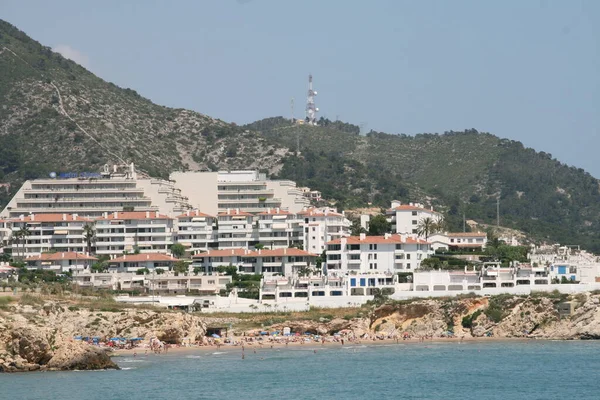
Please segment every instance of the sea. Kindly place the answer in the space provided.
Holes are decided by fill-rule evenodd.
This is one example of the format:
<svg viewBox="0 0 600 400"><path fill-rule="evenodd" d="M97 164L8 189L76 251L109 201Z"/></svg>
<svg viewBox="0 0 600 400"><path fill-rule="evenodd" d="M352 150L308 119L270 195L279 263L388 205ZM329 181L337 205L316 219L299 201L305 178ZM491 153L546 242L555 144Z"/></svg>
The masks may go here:
<svg viewBox="0 0 600 400"><path fill-rule="evenodd" d="M600 342L588 341L495 341L491 342L439 342L329 346L309 345L275 349L246 349L243 360L241 349L223 347L218 351L172 352L166 355L128 356L114 358L123 370L113 371L37 372L32 373L0 374L0 399L126 400L173 399L400 399L488 400L499 399L539 400L560 399L600 399Z"/></svg>

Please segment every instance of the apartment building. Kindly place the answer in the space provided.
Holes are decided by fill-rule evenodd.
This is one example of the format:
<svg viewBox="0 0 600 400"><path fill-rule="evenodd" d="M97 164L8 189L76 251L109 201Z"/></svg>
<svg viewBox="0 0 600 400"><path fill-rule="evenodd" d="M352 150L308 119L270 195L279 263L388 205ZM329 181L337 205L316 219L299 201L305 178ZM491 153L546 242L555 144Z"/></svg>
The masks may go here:
<svg viewBox="0 0 600 400"><path fill-rule="evenodd" d="M217 221L216 217L203 213L198 210L189 210L182 214L176 217L177 227L177 235L176 233L177 242L185 246L189 252L194 253L201 251L205 251L218 248L217 231L215 227Z"/></svg>
<svg viewBox="0 0 600 400"><path fill-rule="evenodd" d="M173 182L159 179L138 176L133 164L126 165L115 165L111 168L107 165L99 172L93 172L51 173L49 178L30 180L26 181L0 214L3 218L13 218L32 213L37 214L52 214L59 213L76 214L87 217L100 217L105 213L130 210L141 211L157 211L164 214L173 215L191 208L182 194L180 189L176 188Z"/></svg>
<svg viewBox="0 0 600 400"><path fill-rule="evenodd" d="M135 272L141 269L148 269L151 273L159 268L165 271L172 270L178 259L166 254L158 253L151 253L143 254L128 254L109 260L109 269L119 272Z"/></svg>
<svg viewBox="0 0 600 400"><path fill-rule="evenodd" d="M395 234L387 234L383 236L368 236L362 234L358 236L345 237L327 242L327 273L339 274L352 273L356 274L375 273L387 273L408 272L419 268L421 261L433 254L431 244L421 239Z"/></svg>
<svg viewBox="0 0 600 400"><path fill-rule="evenodd" d="M126 252L132 253L138 250L142 253L167 253L173 243L174 231L174 219L157 212L138 212L122 212L106 213L103 217L96 219L96 253L99 255L103 254L119 256Z"/></svg>
<svg viewBox="0 0 600 400"><path fill-rule="evenodd" d="M391 224L393 233L404 234L417 234L419 222L426 218L431 218L436 221L442 218L442 215L431 208L425 208L422 204L416 203L402 204L398 201L392 201L390 209L386 212L387 219Z"/></svg>
<svg viewBox="0 0 600 400"><path fill-rule="evenodd" d="M350 236L350 232L351 222L347 219L343 213L338 213L335 209L325 208L318 209L316 208L306 208L296 214L303 220L303 248L312 253L321 254L326 248L326 244L331 241L343 237Z"/></svg>
<svg viewBox="0 0 600 400"><path fill-rule="evenodd" d="M456 233L437 233L430 236L428 240L431 242L434 250L443 249L451 251L481 251L485 250L487 239L487 234L484 232L458 232Z"/></svg>
<svg viewBox="0 0 600 400"><path fill-rule="evenodd" d="M91 266L98 259L85 254L74 252L58 252L56 253L45 253L38 255L25 258L26 267L29 269L40 269L53 271L58 273L62 273L70 271L74 272L78 271L89 270Z"/></svg>
<svg viewBox="0 0 600 400"><path fill-rule="evenodd" d="M87 244L84 238L84 226L93 223L91 219L82 217L76 214L31 214L26 216L22 215L12 220L12 234L13 238L11 246L13 256L29 257L39 255L45 252L55 251L60 252L77 252L82 253L86 251ZM28 232L26 236L19 238L18 232L22 230Z"/></svg>
<svg viewBox="0 0 600 400"><path fill-rule="evenodd" d="M1 251L2 253L4 248L9 246L11 237L12 235L12 221L7 219L0 219L0 253Z"/></svg>
<svg viewBox="0 0 600 400"><path fill-rule="evenodd" d="M258 241L266 247L271 249L288 248L294 245L303 245L303 220L297 215L277 208L275 209L269 209L257 215Z"/></svg>
<svg viewBox="0 0 600 400"><path fill-rule="evenodd" d="M240 272L254 273L251 263L246 263L244 259L251 251L246 248L238 248L235 249L209 250L192 256L192 262L191 267L193 271L198 268L206 274L211 274L217 271L217 267L233 265L237 267Z"/></svg>
<svg viewBox="0 0 600 400"><path fill-rule="evenodd" d="M239 209L244 212L257 213L264 211L269 208L273 209L278 208L292 212L296 212L309 205L311 201L304 196L302 191L297 187L295 182L287 180L268 180L266 175L255 171L221 171L217 172L175 172L169 177L182 191L182 195L186 197L192 206L212 215L224 212L228 209Z"/></svg>
<svg viewBox="0 0 600 400"><path fill-rule="evenodd" d="M247 248L252 247L258 243L258 235L254 228L254 215L250 213L242 211L239 209L228 209L217 215L218 227L217 233L218 249Z"/></svg>
<svg viewBox="0 0 600 400"><path fill-rule="evenodd" d="M314 270L316 266L316 261L317 255L296 248L266 249L262 249L253 251L246 249L241 249L211 250L204 253L200 253L193 256L192 269L199 268L207 274L215 272L219 266L227 266L231 265L236 266L239 273L296 276L297 276L302 269Z"/></svg>

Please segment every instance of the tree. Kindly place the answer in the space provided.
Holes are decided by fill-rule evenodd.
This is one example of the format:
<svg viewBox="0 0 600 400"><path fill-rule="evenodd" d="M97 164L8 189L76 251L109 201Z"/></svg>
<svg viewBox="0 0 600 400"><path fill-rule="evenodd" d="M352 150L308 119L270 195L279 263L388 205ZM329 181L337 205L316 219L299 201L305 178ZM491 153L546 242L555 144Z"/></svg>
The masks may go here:
<svg viewBox="0 0 600 400"><path fill-rule="evenodd" d="M203 270L203 268L199 267L194 267L193 270L194 275L196 275L200 274Z"/></svg>
<svg viewBox="0 0 600 400"><path fill-rule="evenodd" d="M417 234L424 237L427 242L429 236L433 233L437 232L438 227L436 220L430 217L427 217L420 220L417 226Z"/></svg>
<svg viewBox="0 0 600 400"><path fill-rule="evenodd" d="M83 233L84 239L86 243L87 249L87 253L90 254L92 253L92 244L95 243L96 237L95 228L94 224L89 224L89 223L84 225L83 229Z"/></svg>
<svg viewBox="0 0 600 400"><path fill-rule="evenodd" d="M430 257L421 261L419 268L420 271L427 271L437 269L441 267L442 263L439 258L434 257Z"/></svg>
<svg viewBox="0 0 600 400"><path fill-rule="evenodd" d="M177 258L181 258L184 256L185 252L185 247L180 243L176 243L172 245L170 249L173 256Z"/></svg>
<svg viewBox="0 0 600 400"><path fill-rule="evenodd" d="M31 235L30 231L26 225L24 225L15 233L15 237L17 238L17 249L18 247L19 241L22 246L22 251L20 254L22 259L24 258L26 241L27 237Z"/></svg>
<svg viewBox="0 0 600 400"><path fill-rule="evenodd" d="M155 271L156 274L159 275L163 274L166 271L162 268L156 268Z"/></svg>
<svg viewBox="0 0 600 400"><path fill-rule="evenodd" d="M238 280L238 267L231 264L227 265L229 266L219 266L216 268L217 272L222 273L226 274L224 275L232 276L232 281L235 281L234 282Z"/></svg>
<svg viewBox="0 0 600 400"><path fill-rule="evenodd" d="M367 233L367 231L362 227L360 223L360 219L355 219L352 221L351 230L351 235L354 236L358 236L362 233Z"/></svg>
<svg viewBox="0 0 600 400"><path fill-rule="evenodd" d="M107 270L108 269L108 265L106 261L101 261L99 260L93 264L91 268L92 272L103 272Z"/></svg>
<svg viewBox="0 0 600 400"><path fill-rule="evenodd" d="M370 220L369 225L368 235L377 236L382 235L391 231L391 224L386 218L384 214L380 214L375 216Z"/></svg>
<svg viewBox="0 0 600 400"><path fill-rule="evenodd" d="M140 268L136 270L136 275L144 275L149 273L150 272L148 268Z"/></svg>
<svg viewBox="0 0 600 400"><path fill-rule="evenodd" d="M176 274L189 272L188 271L188 265L185 261L181 260L178 260L174 265L173 269Z"/></svg>
<svg viewBox="0 0 600 400"><path fill-rule="evenodd" d="M260 250L264 249L265 245L264 247L264 244L258 243L254 245L254 247L256 250Z"/></svg>

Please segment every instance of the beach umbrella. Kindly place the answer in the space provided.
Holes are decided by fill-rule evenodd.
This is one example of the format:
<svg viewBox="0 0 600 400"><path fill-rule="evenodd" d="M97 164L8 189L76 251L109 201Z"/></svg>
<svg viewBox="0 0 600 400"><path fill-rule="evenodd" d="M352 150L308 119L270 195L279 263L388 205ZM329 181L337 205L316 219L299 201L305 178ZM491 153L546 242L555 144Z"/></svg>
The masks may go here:
<svg viewBox="0 0 600 400"><path fill-rule="evenodd" d="M268 335L268 332L262 331L261 330L260 335Z"/></svg>
<svg viewBox="0 0 600 400"><path fill-rule="evenodd" d="M212 334L211 336L214 338L219 338L221 337L217 334Z"/></svg>
<svg viewBox="0 0 600 400"><path fill-rule="evenodd" d="M74 336L74 339L77 340L82 340L82 336L78 335L79 336Z"/></svg>

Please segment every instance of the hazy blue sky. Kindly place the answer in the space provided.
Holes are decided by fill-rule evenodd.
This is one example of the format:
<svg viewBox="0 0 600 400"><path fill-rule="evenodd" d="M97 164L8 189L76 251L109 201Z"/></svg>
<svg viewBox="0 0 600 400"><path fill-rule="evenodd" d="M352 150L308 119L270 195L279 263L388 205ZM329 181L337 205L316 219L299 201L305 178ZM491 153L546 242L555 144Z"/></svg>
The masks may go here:
<svg viewBox="0 0 600 400"><path fill-rule="evenodd" d="M379 131L410 134L474 128L519 141L538 150L549 152L560 160L583 168L600 178L600 166L597 155L600 144L600 0L427 1L273 0L156 1L0 0L0 17L16 25L35 39L83 62L92 72L123 87L130 87L159 104L193 109L231 122L244 123L265 117L290 114L290 98L296 98L296 116L303 116L308 72L313 74L321 115L354 123Z"/></svg>

